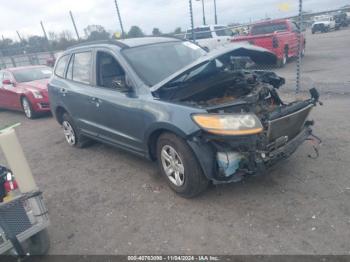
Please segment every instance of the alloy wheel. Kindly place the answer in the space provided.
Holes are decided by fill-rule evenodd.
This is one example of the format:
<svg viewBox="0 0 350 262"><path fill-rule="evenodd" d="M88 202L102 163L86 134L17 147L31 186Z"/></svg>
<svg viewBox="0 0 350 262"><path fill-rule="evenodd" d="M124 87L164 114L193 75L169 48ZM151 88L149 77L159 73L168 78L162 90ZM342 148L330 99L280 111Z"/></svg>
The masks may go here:
<svg viewBox="0 0 350 262"><path fill-rule="evenodd" d="M168 145L164 145L161 151L161 160L164 171L170 181L170 182L179 187L180 187L184 184L185 180L185 172L183 162L179 155L174 148Z"/></svg>
<svg viewBox="0 0 350 262"><path fill-rule="evenodd" d="M24 112L26 116L26 117L31 118L32 116L32 112L29 102L29 101L25 98L22 99L22 104Z"/></svg>
<svg viewBox="0 0 350 262"><path fill-rule="evenodd" d="M63 121L62 125L63 127L65 137L68 144L72 146L75 145L76 141L75 134L74 130L70 123L67 121Z"/></svg>

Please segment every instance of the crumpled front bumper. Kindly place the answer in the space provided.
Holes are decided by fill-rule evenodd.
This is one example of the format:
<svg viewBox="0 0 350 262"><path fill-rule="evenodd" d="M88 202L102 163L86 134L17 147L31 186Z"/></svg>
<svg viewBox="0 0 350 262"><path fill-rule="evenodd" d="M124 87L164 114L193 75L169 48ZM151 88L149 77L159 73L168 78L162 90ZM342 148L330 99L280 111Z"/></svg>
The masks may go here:
<svg viewBox="0 0 350 262"><path fill-rule="evenodd" d="M309 125L305 125L298 135L284 144L275 148L268 145L264 148L260 149L256 147L257 137L253 138L245 138L251 141L242 140L242 145L247 145L247 143L254 145L245 151L241 151L242 159L241 163L244 163L244 167L238 168L234 174L226 174L220 169L217 157L217 152L225 152L228 154L231 152L238 152L231 144L231 142L224 143L224 148L219 149L208 141L205 143L201 140L195 139L188 142L198 159L206 176L216 184L236 182L241 180L245 175L254 174L263 174L269 168L279 162L287 158L294 153L301 144L312 136L312 130ZM235 146L239 146L239 142ZM229 159L229 154L227 158Z"/></svg>
<svg viewBox="0 0 350 262"><path fill-rule="evenodd" d="M287 158L294 153L299 146L305 141L309 138L308 137L312 134L312 129L309 127L305 127L298 135L284 145L278 148L274 149L270 151L263 152L265 157L260 158L263 163L265 167L269 167L275 164L281 160Z"/></svg>

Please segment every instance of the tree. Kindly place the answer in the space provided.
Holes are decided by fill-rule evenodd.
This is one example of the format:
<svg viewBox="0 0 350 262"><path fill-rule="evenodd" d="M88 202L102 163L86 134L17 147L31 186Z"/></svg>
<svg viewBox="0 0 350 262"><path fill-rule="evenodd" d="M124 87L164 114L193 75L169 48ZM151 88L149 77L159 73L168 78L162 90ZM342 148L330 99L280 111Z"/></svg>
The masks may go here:
<svg viewBox="0 0 350 262"><path fill-rule="evenodd" d="M137 26L132 26L129 31L128 33L128 37L132 38L137 37L143 37L144 35L144 34L141 29Z"/></svg>
<svg viewBox="0 0 350 262"><path fill-rule="evenodd" d="M72 41L73 39L73 37L71 31L67 30L65 30L60 33L59 34L59 39L61 40L63 39L68 41Z"/></svg>
<svg viewBox="0 0 350 262"><path fill-rule="evenodd" d="M49 31L48 34L48 39L51 41L58 41L59 37L55 32L51 31Z"/></svg>
<svg viewBox="0 0 350 262"><path fill-rule="evenodd" d="M160 28L153 28L152 35L155 36L160 36L162 34L160 30L158 29Z"/></svg>
<svg viewBox="0 0 350 262"><path fill-rule="evenodd" d="M174 31L174 34L181 34L182 30L181 27L177 27Z"/></svg>
<svg viewBox="0 0 350 262"><path fill-rule="evenodd" d="M99 25L90 25L84 29L85 34L87 38L87 40L91 41L100 40L105 40L110 38L110 33L107 32L103 26Z"/></svg>
<svg viewBox="0 0 350 262"><path fill-rule="evenodd" d="M47 41L44 37L38 36L34 35L36 36L30 36L27 41L26 51L30 53L34 52L38 52L47 51L48 45Z"/></svg>

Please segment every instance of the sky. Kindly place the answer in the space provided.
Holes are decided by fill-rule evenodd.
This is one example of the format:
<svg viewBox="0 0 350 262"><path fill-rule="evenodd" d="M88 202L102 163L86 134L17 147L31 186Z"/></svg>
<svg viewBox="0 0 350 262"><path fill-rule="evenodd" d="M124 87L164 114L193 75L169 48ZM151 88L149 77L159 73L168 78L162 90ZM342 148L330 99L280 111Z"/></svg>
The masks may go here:
<svg viewBox="0 0 350 262"><path fill-rule="evenodd" d="M69 15L69 9L73 12L80 35L83 35L85 26L92 24L97 24L101 25L111 32L118 32L120 28L115 9L114 0L0 0L0 34L7 38L18 40L16 29L24 38L33 35L43 35L39 21L43 21L47 32L51 31L58 32L65 30L74 31ZM138 25L145 33L150 34L153 28L157 27L164 33L172 32L177 27L185 29L190 27L189 0L118 0L125 31L128 31L132 25ZM297 13L299 1L295 0L216 0L218 19L220 24L239 22L243 23L269 17L273 18L290 16ZM304 0L304 11L320 11L333 9L350 4L350 0ZM202 8L201 1L193 0L194 20L195 25L202 25ZM214 9L213 0L204 0L206 17L208 25L214 23Z"/></svg>

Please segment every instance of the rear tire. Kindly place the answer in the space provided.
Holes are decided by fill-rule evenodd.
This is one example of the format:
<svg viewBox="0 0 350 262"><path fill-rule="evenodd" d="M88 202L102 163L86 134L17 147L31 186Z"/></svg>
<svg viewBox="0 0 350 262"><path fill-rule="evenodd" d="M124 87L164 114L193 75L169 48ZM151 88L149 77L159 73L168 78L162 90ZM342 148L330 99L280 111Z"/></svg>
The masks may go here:
<svg viewBox="0 0 350 262"><path fill-rule="evenodd" d="M288 50L287 48L284 52L282 59L278 59L277 63L277 67L279 68L283 68L287 63L288 59Z"/></svg>
<svg viewBox="0 0 350 262"><path fill-rule="evenodd" d="M73 120L68 113L64 113L62 119L63 119L62 123L63 131L64 129L64 134L66 141L70 146L79 148L83 148L91 144L92 140L84 136L79 134L79 130L75 124Z"/></svg>
<svg viewBox="0 0 350 262"><path fill-rule="evenodd" d="M179 195L185 198L191 198L197 196L207 188L209 182L207 178L205 177L196 157L191 149L183 139L171 133L164 133L159 138L157 144L157 156L159 169L162 174L166 177L169 187Z"/></svg>

